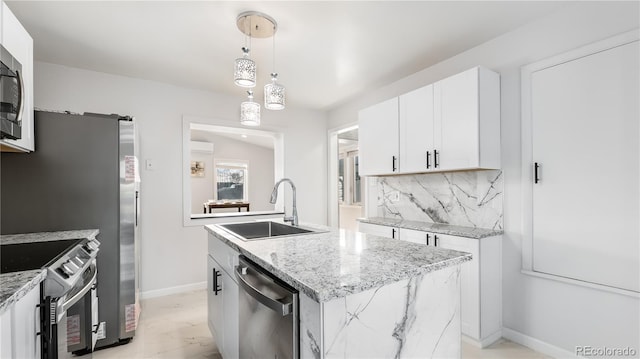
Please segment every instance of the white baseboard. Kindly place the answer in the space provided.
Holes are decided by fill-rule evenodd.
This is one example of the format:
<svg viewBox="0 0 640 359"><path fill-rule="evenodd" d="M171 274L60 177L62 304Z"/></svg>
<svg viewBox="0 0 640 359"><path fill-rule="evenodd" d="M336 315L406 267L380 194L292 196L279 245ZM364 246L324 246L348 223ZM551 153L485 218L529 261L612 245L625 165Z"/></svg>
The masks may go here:
<svg viewBox="0 0 640 359"><path fill-rule="evenodd" d="M141 299L147 299L165 296L175 294L197 290L205 289L207 286L207 282L206 281L184 285L166 288L154 290L145 291L140 293Z"/></svg>
<svg viewBox="0 0 640 359"><path fill-rule="evenodd" d="M467 336L463 334L461 337L463 341L474 346L478 348L483 349L487 347L501 339L503 337L502 332L503 331L499 330L484 339L480 341L477 340Z"/></svg>
<svg viewBox="0 0 640 359"><path fill-rule="evenodd" d="M514 330L504 327L502 328L502 336L507 339L554 358L579 358L578 356L571 352L540 340L526 335Z"/></svg>

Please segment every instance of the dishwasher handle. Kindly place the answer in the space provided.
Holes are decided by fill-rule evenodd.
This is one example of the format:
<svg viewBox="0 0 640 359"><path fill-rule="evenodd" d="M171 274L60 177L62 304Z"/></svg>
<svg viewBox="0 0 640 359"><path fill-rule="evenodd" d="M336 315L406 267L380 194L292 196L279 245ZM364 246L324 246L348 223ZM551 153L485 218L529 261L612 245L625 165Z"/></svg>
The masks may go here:
<svg viewBox="0 0 640 359"><path fill-rule="evenodd" d="M262 282L266 286L277 286L274 282L267 279L262 276L253 276L249 274L246 274L247 267L235 266L235 275L241 287L252 297L262 304L284 317L292 313L293 309L293 302L282 303L280 299L271 297L265 294L246 281L245 277L250 276Z"/></svg>

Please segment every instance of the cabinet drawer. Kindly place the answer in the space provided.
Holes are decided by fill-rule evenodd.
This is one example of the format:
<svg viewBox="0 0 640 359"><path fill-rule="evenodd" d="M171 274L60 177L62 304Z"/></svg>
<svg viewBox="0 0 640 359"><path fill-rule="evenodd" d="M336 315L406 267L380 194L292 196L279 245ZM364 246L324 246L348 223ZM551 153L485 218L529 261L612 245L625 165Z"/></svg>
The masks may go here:
<svg viewBox="0 0 640 359"><path fill-rule="evenodd" d="M222 269L226 271L232 278L236 278L233 275L233 271L235 267L238 263L238 259L239 253L230 247L219 239L214 236L210 234L208 237L208 252L211 257L222 266Z"/></svg>
<svg viewBox="0 0 640 359"><path fill-rule="evenodd" d="M383 225L372 224L368 223L363 223L359 222L358 225L358 231L367 234L383 237L395 239L399 238L399 232L397 228Z"/></svg>

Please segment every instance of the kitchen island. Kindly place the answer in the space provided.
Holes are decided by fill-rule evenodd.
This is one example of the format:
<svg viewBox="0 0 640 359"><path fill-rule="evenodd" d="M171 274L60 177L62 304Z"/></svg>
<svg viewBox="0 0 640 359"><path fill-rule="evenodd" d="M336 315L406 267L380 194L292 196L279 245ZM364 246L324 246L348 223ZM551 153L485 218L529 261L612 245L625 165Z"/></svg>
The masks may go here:
<svg viewBox="0 0 640 359"><path fill-rule="evenodd" d="M301 358L372 357L460 357L460 265L471 259L471 254L426 246L354 232L304 224L318 233L276 237L264 240L244 241L217 225L206 226L209 236L209 251L214 259L218 258L223 269L232 271L237 262L238 253L245 256L299 292L299 352ZM228 339L237 326L226 327L227 348L220 353L234 358L236 342Z"/></svg>

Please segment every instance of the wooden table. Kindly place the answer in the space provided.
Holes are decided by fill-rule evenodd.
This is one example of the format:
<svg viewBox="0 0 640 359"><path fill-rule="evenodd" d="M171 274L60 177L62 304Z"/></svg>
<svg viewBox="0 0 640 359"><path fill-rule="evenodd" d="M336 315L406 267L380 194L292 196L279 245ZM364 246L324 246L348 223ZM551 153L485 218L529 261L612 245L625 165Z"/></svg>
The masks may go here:
<svg viewBox="0 0 640 359"><path fill-rule="evenodd" d="M208 208L208 213L211 213L212 208L213 209L226 208L238 208L238 212L242 212L241 211L242 208L246 208L246 212L250 211L250 203L243 203L245 202L237 203L223 203L209 202L205 202L203 207L204 211L204 213L207 213L207 206Z"/></svg>

